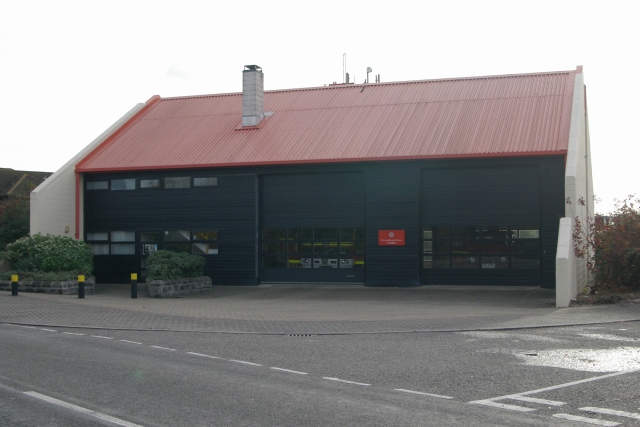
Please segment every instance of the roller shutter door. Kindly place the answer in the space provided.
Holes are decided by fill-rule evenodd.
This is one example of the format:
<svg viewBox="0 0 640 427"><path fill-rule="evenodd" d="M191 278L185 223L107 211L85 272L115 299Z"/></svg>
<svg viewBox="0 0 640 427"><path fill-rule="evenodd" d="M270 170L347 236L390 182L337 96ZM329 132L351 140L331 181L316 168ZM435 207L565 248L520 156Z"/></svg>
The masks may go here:
<svg viewBox="0 0 640 427"><path fill-rule="evenodd" d="M323 283L327 282L360 283L364 282L364 191L363 174L359 172L333 172L325 173L262 175L261 180L261 282Z"/></svg>

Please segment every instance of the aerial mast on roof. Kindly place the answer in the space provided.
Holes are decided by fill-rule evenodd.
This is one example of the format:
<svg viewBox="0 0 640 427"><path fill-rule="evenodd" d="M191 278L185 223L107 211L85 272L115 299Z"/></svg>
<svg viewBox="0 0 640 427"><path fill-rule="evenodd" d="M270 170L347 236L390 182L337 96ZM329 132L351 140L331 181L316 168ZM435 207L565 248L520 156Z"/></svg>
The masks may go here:
<svg viewBox="0 0 640 427"><path fill-rule="evenodd" d="M343 83L348 83L348 75L346 71L346 53L343 53Z"/></svg>
<svg viewBox="0 0 640 427"><path fill-rule="evenodd" d="M349 84L350 82L350 76L348 72L345 70L347 70L346 59L346 53L343 53L343 84Z"/></svg>

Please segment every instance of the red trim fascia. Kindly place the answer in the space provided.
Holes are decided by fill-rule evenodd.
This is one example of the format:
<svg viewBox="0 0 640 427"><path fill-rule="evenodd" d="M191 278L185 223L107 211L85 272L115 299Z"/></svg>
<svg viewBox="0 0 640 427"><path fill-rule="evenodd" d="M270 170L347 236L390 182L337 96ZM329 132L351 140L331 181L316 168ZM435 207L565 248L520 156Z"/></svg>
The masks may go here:
<svg viewBox="0 0 640 427"><path fill-rule="evenodd" d="M76 178L76 186L75 209L75 236L76 240L79 240L80 226L80 192L81 188L80 181L80 173L76 172L75 174Z"/></svg>
<svg viewBox="0 0 640 427"><path fill-rule="evenodd" d="M557 151L531 152L521 153L493 153L471 154L439 155L417 156L379 157L369 158L348 158L332 159L284 161L256 162L220 163L203 164L195 165L169 165L111 168L89 168L83 169L77 168L77 172L90 173L99 173L133 171L167 170L186 169L200 169L205 168L236 167L255 166L309 164L342 163L370 162L377 161L418 160L457 159L492 158L504 158L506 157L515 158L541 156L551 156L566 155L567 150L559 150Z"/></svg>
<svg viewBox="0 0 640 427"><path fill-rule="evenodd" d="M159 102L161 101L161 97L159 95L155 95L147 101L145 106L125 123L117 129L109 136L97 147L93 150L79 162L76 165L76 171L82 171L82 164L85 164L103 150L113 141L120 136L130 128L131 128L136 121L145 114Z"/></svg>

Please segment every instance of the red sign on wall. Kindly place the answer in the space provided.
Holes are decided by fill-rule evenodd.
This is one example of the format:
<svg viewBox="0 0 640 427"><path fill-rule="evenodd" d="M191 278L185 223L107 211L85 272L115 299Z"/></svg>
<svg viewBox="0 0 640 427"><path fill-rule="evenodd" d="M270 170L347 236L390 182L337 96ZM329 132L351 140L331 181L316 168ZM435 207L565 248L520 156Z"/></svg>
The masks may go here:
<svg viewBox="0 0 640 427"><path fill-rule="evenodd" d="M405 246L405 230L379 230L378 235L378 242L379 246Z"/></svg>

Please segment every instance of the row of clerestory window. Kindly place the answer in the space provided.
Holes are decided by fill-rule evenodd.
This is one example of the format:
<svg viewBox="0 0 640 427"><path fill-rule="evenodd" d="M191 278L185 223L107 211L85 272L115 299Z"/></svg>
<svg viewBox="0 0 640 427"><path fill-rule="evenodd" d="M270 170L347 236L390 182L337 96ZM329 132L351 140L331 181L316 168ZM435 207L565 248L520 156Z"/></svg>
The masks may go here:
<svg viewBox="0 0 640 427"><path fill-rule="evenodd" d="M190 177L187 176L183 177L148 178L140 179L132 178L120 179L116 179L86 182L86 189L90 191L101 190L123 191L141 189L182 189L194 187L213 187L218 185L217 177Z"/></svg>
<svg viewBox="0 0 640 427"><path fill-rule="evenodd" d="M110 231L88 232L85 240L91 248L94 255L150 255L161 249L200 255L217 255L219 250L218 241L218 230L167 230L163 232L157 231Z"/></svg>

